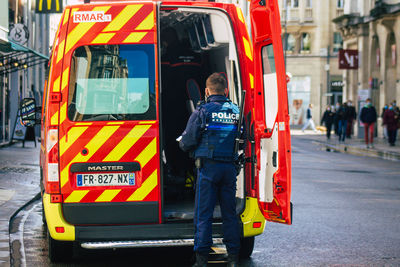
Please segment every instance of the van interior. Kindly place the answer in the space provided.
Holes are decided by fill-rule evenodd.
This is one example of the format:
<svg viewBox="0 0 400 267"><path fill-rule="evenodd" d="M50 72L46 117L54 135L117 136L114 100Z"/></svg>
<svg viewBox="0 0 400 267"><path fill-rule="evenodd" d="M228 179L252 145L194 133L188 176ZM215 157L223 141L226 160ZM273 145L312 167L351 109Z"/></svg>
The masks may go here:
<svg viewBox="0 0 400 267"><path fill-rule="evenodd" d="M229 19L221 11L197 8L161 8L160 15L160 39L159 43L161 59L161 113L163 177L164 217L165 221L193 220L195 192L194 187L197 175L194 160L189 154L181 151L176 140L182 133L190 116L200 101L204 100L205 79L214 72L222 73L228 81L229 93L229 98L236 104L240 103L240 94L241 86L239 76L239 69L235 41ZM244 206L244 178L243 170L237 178L237 213L241 211ZM221 219L218 203L213 214L215 219Z"/></svg>

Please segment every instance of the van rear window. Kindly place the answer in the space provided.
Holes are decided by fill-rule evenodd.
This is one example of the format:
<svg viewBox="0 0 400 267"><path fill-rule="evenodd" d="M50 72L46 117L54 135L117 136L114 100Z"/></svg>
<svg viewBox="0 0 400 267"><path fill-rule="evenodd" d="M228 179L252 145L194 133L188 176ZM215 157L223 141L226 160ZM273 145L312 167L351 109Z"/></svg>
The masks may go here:
<svg viewBox="0 0 400 267"><path fill-rule="evenodd" d="M68 105L68 118L73 121L135 120L156 120L155 74L154 51L154 45L132 45L106 45L84 46L77 48L74 52L71 64Z"/></svg>

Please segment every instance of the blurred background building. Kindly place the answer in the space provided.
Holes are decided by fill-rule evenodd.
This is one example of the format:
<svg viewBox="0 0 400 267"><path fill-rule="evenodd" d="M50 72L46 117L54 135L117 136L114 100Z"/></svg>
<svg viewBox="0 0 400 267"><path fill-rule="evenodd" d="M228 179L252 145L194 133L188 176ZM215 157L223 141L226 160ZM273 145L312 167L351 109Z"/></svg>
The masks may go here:
<svg viewBox="0 0 400 267"><path fill-rule="evenodd" d="M344 14L336 17L333 21L336 25L336 29L340 31L343 37L344 44L343 45L344 49L358 50L359 68L352 70L344 70L342 75L344 83L343 92L344 99L352 99L356 103L357 111L361 109L366 98L370 97L379 114L381 114L382 108L393 101L400 102L400 65L398 62L398 56L400 53L400 0L345 0L344 10ZM378 134L382 136L381 118L379 118L377 125ZM360 131L361 124L356 128L361 136L363 131Z"/></svg>
<svg viewBox="0 0 400 267"><path fill-rule="evenodd" d="M51 28L50 15L46 12L54 10L49 10L44 5L40 12L36 12L38 7L35 0L2 0L0 3L0 144L10 143L13 137L23 134L18 131L14 132L17 116L20 99L27 97L35 98L37 105L41 106L46 69L50 50L50 40L55 34L49 30ZM55 8L58 0L50 1L39 1L45 5L49 3ZM62 12L62 3L60 7ZM37 135L39 130L36 129Z"/></svg>
<svg viewBox="0 0 400 267"><path fill-rule="evenodd" d="M338 102L352 100L359 112L367 96L371 98L379 113L384 106L395 100L400 103L400 67L398 63L400 32L400 0L278 0L281 14L282 37L285 53L286 69L290 78L288 85L288 96L292 126L304 124L308 103L314 104L313 115L316 124L320 121L321 116L327 105L334 105ZM25 97L35 97L37 106L41 106L47 61L60 18L60 14L64 5L83 2L79 0L1 0L0 5L0 145L11 141L16 123L19 100ZM339 69L339 53L340 49L356 51L358 66L354 69ZM249 25L249 2L245 0L231 0L241 7ZM354 130L361 133L361 124ZM377 127L381 135L381 127Z"/></svg>
<svg viewBox="0 0 400 267"><path fill-rule="evenodd" d="M344 0L330 0L326 1L306 0L279 0L281 19L283 44L286 56L286 70L291 78L288 84L288 93L291 122L291 126L301 125L306 121L306 109L310 103L314 106L312 114L317 125L321 118L321 114L325 109L327 105L332 105L343 100L343 81L342 72L338 67L338 52L343 47L342 35L340 31L335 29L335 25L332 22L333 19L344 14Z"/></svg>

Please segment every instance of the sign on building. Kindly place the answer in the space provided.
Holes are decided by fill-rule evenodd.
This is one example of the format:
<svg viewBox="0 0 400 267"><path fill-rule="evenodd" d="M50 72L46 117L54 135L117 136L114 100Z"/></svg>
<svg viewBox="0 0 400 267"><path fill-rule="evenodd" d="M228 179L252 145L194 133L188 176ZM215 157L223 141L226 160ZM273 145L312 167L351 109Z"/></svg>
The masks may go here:
<svg viewBox="0 0 400 267"><path fill-rule="evenodd" d="M342 49L340 50L339 51L339 69L358 69L358 50L351 50L347 49L347 50Z"/></svg>
<svg viewBox="0 0 400 267"><path fill-rule="evenodd" d="M63 11L63 0L36 0L36 13L62 13Z"/></svg>

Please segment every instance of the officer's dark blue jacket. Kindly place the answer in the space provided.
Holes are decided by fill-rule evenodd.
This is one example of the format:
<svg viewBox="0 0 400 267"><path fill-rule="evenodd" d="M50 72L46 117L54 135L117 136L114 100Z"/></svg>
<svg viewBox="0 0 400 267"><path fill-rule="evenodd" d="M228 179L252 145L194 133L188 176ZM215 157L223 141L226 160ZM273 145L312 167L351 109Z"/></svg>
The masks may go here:
<svg viewBox="0 0 400 267"><path fill-rule="evenodd" d="M237 132L237 126L239 118L239 110L238 106L234 104L227 98L221 95L211 95L207 100L207 102L199 106L192 114L182 135L182 138L180 144L181 149L185 151L194 151L194 158L206 158L221 161L232 161L237 159L237 155L234 154L234 145Z"/></svg>

